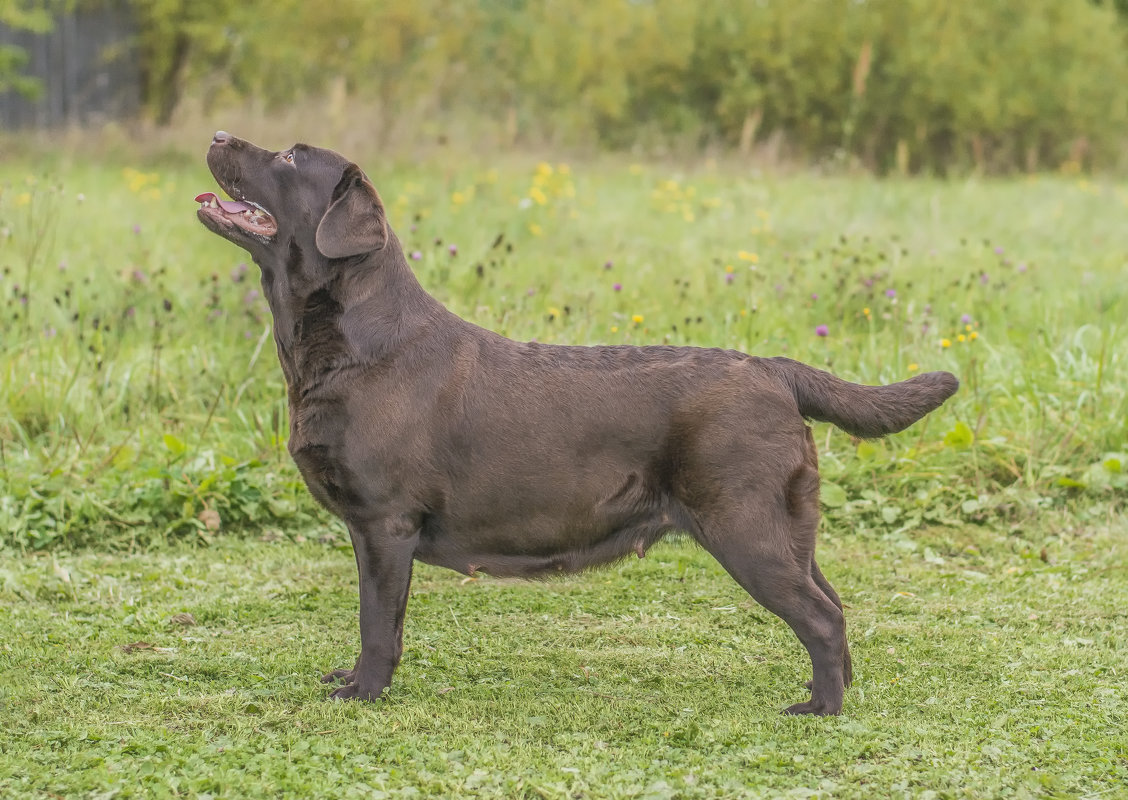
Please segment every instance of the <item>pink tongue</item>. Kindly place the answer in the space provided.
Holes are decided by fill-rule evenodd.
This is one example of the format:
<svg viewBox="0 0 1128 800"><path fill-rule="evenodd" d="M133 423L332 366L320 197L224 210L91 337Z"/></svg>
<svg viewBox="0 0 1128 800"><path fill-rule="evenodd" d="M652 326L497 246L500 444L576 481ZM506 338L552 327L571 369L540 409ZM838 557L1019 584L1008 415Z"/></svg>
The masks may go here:
<svg viewBox="0 0 1128 800"><path fill-rule="evenodd" d="M209 202L214 199L223 210L229 213L237 213L251 209L253 207L243 201L223 200L213 193L208 192L198 195L195 199L196 202Z"/></svg>

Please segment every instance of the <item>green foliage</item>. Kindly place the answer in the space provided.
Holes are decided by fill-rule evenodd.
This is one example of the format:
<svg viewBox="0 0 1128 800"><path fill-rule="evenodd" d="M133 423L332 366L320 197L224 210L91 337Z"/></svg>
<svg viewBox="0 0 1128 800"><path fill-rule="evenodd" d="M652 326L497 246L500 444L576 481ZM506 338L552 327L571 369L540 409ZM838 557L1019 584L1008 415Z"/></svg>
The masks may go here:
<svg viewBox="0 0 1128 800"><path fill-rule="evenodd" d="M59 0L3 0L0 4L0 24L13 30L43 33L49 31L52 26L52 12L62 4ZM7 45L0 45L0 94L10 91L14 91L29 97L37 97L42 89L39 81L21 73L27 59L26 53L19 47Z"/></svg>
<svg viewBox="0 0 1128 800"><path fill-rule="evenodd" d="M466 116L486 116L515 139L650 147L679 142L749 148L781 140L795 157L861 164L878 171L994 171L1119 165L1128 117L1128 24L1111 5L1081 0L1009 0L1005 2L908 0L704 3L695 0L507 2L357 0L328 4L283 0L206 5L185 0L132 0L141 21L149 107L166 122L183 93L206 97L208 105L253 103L256 107L279 108L327 91L340 97L332 112L345 125L350 109L371 104L379 114L372 133L383 143L397 130L409 137L421 127L455 129Z"/></svg>

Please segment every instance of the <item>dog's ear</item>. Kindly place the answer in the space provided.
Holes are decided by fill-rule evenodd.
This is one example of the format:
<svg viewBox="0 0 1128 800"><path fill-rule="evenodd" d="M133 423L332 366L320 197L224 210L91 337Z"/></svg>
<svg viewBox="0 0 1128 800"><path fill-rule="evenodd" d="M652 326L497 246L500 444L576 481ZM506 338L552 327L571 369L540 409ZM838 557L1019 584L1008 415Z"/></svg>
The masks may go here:
<svg viewBox="0 0 1128 800"><path fill-rule="evenodd" d="M376 189L356 164L350 164L345 170L332 195L332 199L316 230L315 241L318 250L328 258L343 258L382 249L387 244L388 234L385 210Z"/></svg>

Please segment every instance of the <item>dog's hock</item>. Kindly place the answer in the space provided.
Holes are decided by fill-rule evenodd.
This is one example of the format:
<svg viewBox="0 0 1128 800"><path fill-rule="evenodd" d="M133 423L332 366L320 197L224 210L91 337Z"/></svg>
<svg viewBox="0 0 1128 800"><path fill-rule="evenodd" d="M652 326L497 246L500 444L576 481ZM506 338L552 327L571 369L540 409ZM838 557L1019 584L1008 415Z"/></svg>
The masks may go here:
<svg viewBox="0 0 1128 800"><path fill-rule="evenodd" d="M343 258L380 250L386 245L388 238L386 215L377 191L356 164L349 164L333 193L333 200L321 220L315 234L315 242L319 251L328 258Z"/></svg>

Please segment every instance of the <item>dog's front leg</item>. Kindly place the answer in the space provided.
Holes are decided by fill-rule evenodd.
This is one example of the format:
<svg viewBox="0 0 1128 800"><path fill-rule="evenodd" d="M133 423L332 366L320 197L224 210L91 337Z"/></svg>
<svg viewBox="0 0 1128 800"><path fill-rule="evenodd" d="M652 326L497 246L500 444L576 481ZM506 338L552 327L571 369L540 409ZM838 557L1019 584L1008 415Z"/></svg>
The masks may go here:
<svg viewBox="0 0 1128 800"><path fill-rule="evenodd" d="M331 698L377 700L391 684L392 675L402 656L402 633L417 537L416 529L401 518L377 523L349 525L359 576L361 653L353 669L331 672L322 679L328 682L342 677L347 683L331 693Z"/></svg>

